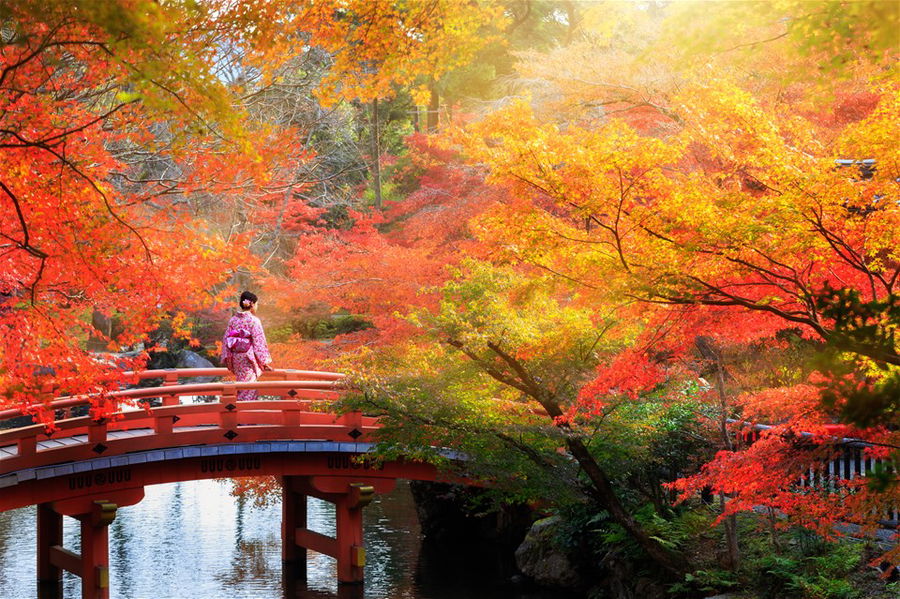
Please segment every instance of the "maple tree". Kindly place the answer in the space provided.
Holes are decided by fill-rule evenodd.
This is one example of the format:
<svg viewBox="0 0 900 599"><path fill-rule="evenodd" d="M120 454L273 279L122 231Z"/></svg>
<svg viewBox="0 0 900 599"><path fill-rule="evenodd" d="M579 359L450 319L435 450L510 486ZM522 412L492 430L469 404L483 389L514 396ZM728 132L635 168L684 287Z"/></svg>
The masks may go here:
<svg viewBox="0 0 900 599"><path fill-rule="evenodd" d="M83 350L86 337L97 334L85 316L96 310L118 320L124 332L108 340L110 349L132 348L163 320L171 321L176 336L190 338L188 313L219 305L235 270L254 271L262 263L255 254L279 250L281 230L315 221L322 211L295 200L312 181L304 166L316 153L301 143L297 123L280 121L260 108L312 46L329 52L332 65L318 80L319 98L331 100L371 93L384 97L392 85L408 85L420 74L436 75L466 58L460 48L485 42L472 32L492 10L455 11L447 4L429 2L371 6L318 2L243 2L183 3L127 2L99 3L49 1L20 2L3 8L3 170L4 306L3 393L9 404L31 404L50 393L77 393L116 385L113 367ZM116 359L118 368L138 367L146 355ZM378 72L370 75L365 69L377 62Z"/></svg>
<svg viewBox="0 0 900 599"><path fill-rule="evenodd" d="M111 350L133 346L164 319L172 322L177 335L190 337L185 312L208 307L220 301L217 293L238 264L245 263L244 240L220 235L188 208L198 195L221 195L253 181L257 189L274 181L281 163L292 155L283 133L251 121L231 107L231 94L214 70L220 66L216 44L252 43L267 15L246 4L223 3L217 7L144 2L82 3L34 2L5 3L0 16L3 37L0 52L0 142L3 158L0 168L2 259L0 282L2 331L0 386L4 404L27 406L43 419L53 419L41 410L39 402L56 394L98 391L117 385L118 370L140 367L146 355L102 359L83 350L88 335L100 336L89 324L92 310L121 320L123 332L107 341ZM260 149L269 143L286 149L261 156Z"/></svg>
<svg viewBox="0 0 900 599"><path fill-rule="evenodd" d="M436 286L451 276L447 267L479 252L464 224L496 198L497 190L487 187L478 173L453 161L453 154L437 148L422 135L408 139L411 151L408 169L414 172L419 187L402 200L381 212L348 209L346 221L330 226L312 221L297 231L298 239L293 255L285 260L285 276L271 276L265 283L283 312L294 312L310 305L321 305L365 316L374 327L342 336L332 341L303 343L298 334L283 344L277 344L275 350L286 365L299 366L310 360L334 359L344 352L372 342L383 344L402 340L415 333L415 328L397 315L413 306L437 306Z"/></svg>
<svg viewBox="0 0 900 599"><path fill-rule="evenodd" d="M363 395L344 404L384 416L384 455L412 455L445 463L435 448L452 447L475 456L474 463L460 465L467 476L481 476L492 484L532 498L536 495L559 504L590 500L609 513L611 519L625 529L658 565L675 575L683 574L687 567L685 559L653 538L636 519L629 503L622 499L615 480L636 474L621 464L633 461L650 470L650 447L667 433L659 423L667 412L664 406L650 404L640 411L648 428L638 432L629 417L619 417L632 408L620 401L597 407L594 434L586 433L566 411L575 402L586 375L613 343L604 336L610 325L584 306L572 305L548 278L476 260L465 260L440 290L440 301L436 311L423 307L410 316L436 346L422 345L422 339L412 340L400 350L372 356L368 365L346 363ZM512 469L517 476L503 476Z"/></svg>
<svg viewBox="0 0 900 599"><path fill-rule="evenodd" d="M661 363L689 365L694 338L706 334L721 343L774 342L775 334L790 328L831 348L831 360L813 380L838 411L888 423L888 428L844 428L840 434L866 439L882 447L896 446L896 304L898 274L896 180L896 116L897 86L889 71L863 64L859 79L838 86L832 97L836 118L822 119L821 88L800 81L773 98L766 84L724 71L681 69L665 88L647 86L647 71L632 54L609 52L606 57L626 62L569 61L569 70L553 70L557 85L575 85L574 111L589 101L617 115L559 127L522 102L472 125L463 140L472 158L489 166L489 179L508 187L515 199L480 221L481 235L508 259L537 268L570 282L581 300L597 306L620 305L620 318L629 318L628 300L641 302L641 319L649 325L634 349L598 368L597 378L583 388L577 409L588 415L610 394L637 393L692 375L689 368L662 370ZM798 494L794 488L810 464L841 449L833 430L825 430L839 413L816 402L821 390L803 382L768 397L782 409L764 419L748 405L730 408L728 416L773 423L761 440L743 451L729 445L708 467L681 487L689 493L708 485L731 496L729 513L765 504L823 532L836 521L884 511L897 502L896 484L879 495L866 492L859 482L817 493ZM812 433L818 444L812 449L797 446L790 437ZM750 389L742 401L751 403L766 389ZM854 112L840 112L853 101Z"/></svg>
<svg viewBox="0 0 900 599"><path fill-rule="evenodd" d="M563 306L583 309L613 321L595 371L573 396L561 400L555 424L577 441L601 422L610 404L661 393L672 401L701 401L715 426L711 443L724 450L699 474L679 484L686 495L708 485L728 496L727 514L764 504L824 533L837 520L876 514L896 503L896 485L875 493L858 483L798 495L796 485L811 464L841 451L840 437L852 436L885 448L896 444L896 284L898 279L896 182L897 86L894 71L879 49L891 50L893 12L878 20L882 7L868 2L843 13L831 2L821 14L808 3L783 3L746 23L747 48L697 57L697 49L678 45L662 59L658 53L672 27L668 12L613 5L629 18L596 21L609 4L585 16L586 25L614 22L547 54L529 53L521 64L522 86L535 99L508 103L446 139L499 190L462 229L476 238L465 249L504 270L511 265L534 281L528 289L554 288L556 306L547 309L551 321ZM492 305L489 315L478 314L479 298L497 293L490 284L462 270L443 289L479 280L482 287L435 309L430 294L404 301L421 304L448 319L447 306L471 319L471 342L462 342L427 318L416 318L435 342L450 343L487 375L544 352L560 341L546 330L509 344L521 304ZM851 43L861 60L849 63L843 57L830 86L796 74L829 63L834 48L815 40L827 35L829 17L846 24L835 39L846 41L851 32L870 28ZM805 357L777 365L788 373L775 383L726 362L743 353L782 359L793 342ZM369 295L353 277L343 276L341 298L360 292L357 308L381 311L383 329L403 303L390 295ZM775 425L750 447L740 445L728 419ZM416 402L393 406L373 391L387 412L413 423ZM881 421L889 426L833 427L842 414L865 426ZM713 389L690 387L700 374L714 377ZM465 406L470 397L443 393L445 403ZM482 376L468 381L493 397ZM371 252L358 273L383 259ZM694 22L701 31L724 14ZM786 22L774 40L762 35ZM384 386L402 394L406 383ZM703 337L708 355L696 356ZM814 438L810 446L792 440ZM798 40L813 42L797 51ZM817 367L805 359L818 354Z"/></svg>

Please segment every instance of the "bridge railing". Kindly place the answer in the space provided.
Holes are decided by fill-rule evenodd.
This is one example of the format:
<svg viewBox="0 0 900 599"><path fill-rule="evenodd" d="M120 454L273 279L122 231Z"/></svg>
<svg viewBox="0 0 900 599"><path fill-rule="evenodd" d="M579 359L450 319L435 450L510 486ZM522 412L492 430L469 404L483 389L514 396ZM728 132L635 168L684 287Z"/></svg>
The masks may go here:
<svg viewBox="0 0 900 599"><path fill-rule="evenodd" d="M315 403L338 398L344 389L341 374L305 371L274 371L262 380L245 383L230 381L178 384L178 380L189 377L226 375L225 369L185 369L177 371L149 371L129 374L135 381L162 377L168 384L152 387L139 387L108 393L102 396L86 396L55 399L46 406L52 410L63 410L105 402L113 402L113 411L98 419L88 415L58 419L52 430L43 424L36 424L0 431L0 474L30 467L120 454L138 450L189 445L239 442L265 439L284 440L305 439L346 442L365 441L377 427L377 420L357 412L338 416L315 408ZM209 403L182 404L180 399L185 396L216 396L219 400ZM265 398L252 401L237 401L237 393L242 390L256 390ZM0 420L22 415L21 409L0 411ZM149 400L162 397L162 405L152 406ZM122 404L138 406L129 410L115 409ZM298 375L309 377L301 380L290 378Z"/></svg>
<svg viewBox="0 0 900 599"><path fill-rule="evenodd" d="M830 437L831 455L813 461L798 479L795 486L798 492L817 491L835 492L842 481L851 481L880 471L895 475L899 471L897 465L891 457L875 457L867 454L875 445L861 439L845 437L840 434L844 427L840 425L825 425L825 430L834 434ZM729 419L729 424L741 424L747 428L740 432L738 438L742 444L749 445L757 441L764 432L771 430L774 426L757 423L751 424ZM894 507L879 515L882 520L882 525L888 528L897 528L900 523L900 507ZM799 434L799 438L810 440L814 438L813 433L804 432Z"/></svg>
<svg viewBox="0 0 900 599"><path fill-rule="evenodd" d="M191 369L163 369L140 371L124 371L121 378L123 390L118 392L110 392L102 396L112 401L119 400L125 402L135 399L145 399L162 398L165 405L172 405L173 400L183 396L198 395L217 395L209 391L218 387L197 388L196 385L219 383L197 383L181 385L180 380L207 377L233 378L233 374L225 368L195 368ZM38 409L64 410L64 418L69 416L70 410L75 407L87 406L97 399L98 395L83 395L79 396L65 396L27 406L0 410L0 422L27 415L31 408ZM336 385L345 378L342 373L286 369L279 369L264 372L257 384L265 382L290 380L301 381L331 381ZM142 381L158 379L162 381L162 388L179 386L179 390L167 389L154 395L146 395L141 391L158 389L158 387L143 387L136 393L127 387L138 384Z"/></svg>
<svg viewBox="0 0 900 599"><path fill-rule="evenodd" d="M181 379L201 377L218 377L233 378L233 374L225 368L186 368L182 369L172 368L170 369L163 369L139 371L129 371L122 374L123 382L132 383L149 379L163 379L163 386L177 385ZM288 369L276 369L264 372L259 380L326 380L337 381L345 378L343 374L331 372Z"/></svg>

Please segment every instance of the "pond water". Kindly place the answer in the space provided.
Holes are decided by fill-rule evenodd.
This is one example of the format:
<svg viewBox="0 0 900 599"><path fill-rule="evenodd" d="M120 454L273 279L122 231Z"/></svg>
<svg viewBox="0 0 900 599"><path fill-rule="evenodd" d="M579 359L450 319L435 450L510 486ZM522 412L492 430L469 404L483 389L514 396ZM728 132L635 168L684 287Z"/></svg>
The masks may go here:
<svg viewBox="0 0 900 599"><path fill-rule="evenodd" d="M110 528L110 597L126 599L209 598L302 599L557 599L558 593L511 588L497 572L496 562L473 550L438 553L422 550L419 526L408 485L401 481L393 493L377 497L364 511L366 556L365 585L337 585L334 559L309 551L305 579L300 573L283 571L280 542L281 503L262 507L231 497L229 484L208 480L148 486L144 500L135 506L121 508ZM35 507L0 513L0 599L22 599L35 596ZM334 508L327 502L308 499L308 526L324 534L334 535ZM64 518L64 546L78 552L78 529L76 520ZM65 572L63 583L64 598L80 598L80 578Z"/></svg>

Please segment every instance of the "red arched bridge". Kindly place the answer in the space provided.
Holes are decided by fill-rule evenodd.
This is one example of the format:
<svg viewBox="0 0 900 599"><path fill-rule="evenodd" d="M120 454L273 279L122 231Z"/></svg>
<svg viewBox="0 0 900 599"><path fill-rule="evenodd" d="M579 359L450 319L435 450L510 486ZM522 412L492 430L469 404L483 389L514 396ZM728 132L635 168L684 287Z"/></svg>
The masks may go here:
<svg viewBox="0 0 900 599"><path fill-rule="evenodd" d="M39 594L55 595L64 569L81 577L83 598L109 597L107 526L114 520L118 508L140 502L146 485L221 477L274 475L281 477L283 490L282 533L284 562L305 564L306 549L335 557L339 582L362 582L364 559L361 510L376 493L390 492L398 478L433 480L437 472L427 464L399 461L370 465L358 458L371 449L370 434L378 428L377 420L357 412L338 415L315 409L316 403L340 396L343 376L336 373L290 370L272 370L256 382L181 383L184 378L230 376L225 369L174 369L125 374L126 381L162 380L162 386L134 388L108 394L105 400L133 405L100 419L71 415L91 405L91 397L59 398L48 405L62 414L51 432L42 423L0 430L0 511L37 504L37 573ZM336 538L306 529L306 496L318 497L336 504ZM81 554L62 547L62 516L70 516L80 520ZM237 402L238 390L257 389L260 400ZM0 411L0 422L22 416L20 409ZM210 400L197 403L181 403L185 395Z"/></svg>

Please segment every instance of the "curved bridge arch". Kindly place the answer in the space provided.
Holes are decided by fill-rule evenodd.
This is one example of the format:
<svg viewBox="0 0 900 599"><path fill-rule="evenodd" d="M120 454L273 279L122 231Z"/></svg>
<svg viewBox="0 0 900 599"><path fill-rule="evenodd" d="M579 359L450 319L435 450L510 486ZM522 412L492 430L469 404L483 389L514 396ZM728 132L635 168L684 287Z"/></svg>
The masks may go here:
<svg viewBox="0 0 900 599"><path fill-rule="evenodd" d="M305 563L306 548L337 558L339 582L361 582L364 560L361 510L375 493L390 492L398 478L434 480L438 474L432 465L398 461L371 466L357 459L371 449L371 437L378 427L377 419L356 412L336 416L321 409L322 400L336 399L344 389L342 375L336 373L284 370L272 371L254 383L219 382L179 384L183 378L229 376L225 369L175 369L123 374L123 381L133 384L149 379L162 379L162 386L126 389L99 399L132 409L120 409L101 419L71 415L73 410L89 406L97 397L58 398L47 405L63 416L52 431L39 424L0 430L0 511L38 504L38 586L54 595L64 568L82 577L82 597L109 597L107 525L114 519L117 508L141 501L145 485L223 477L274 475L282 479L283 558L287 562ZM306 496L318 497L336 504L337 538L329 538L305 528ZM61 547L63 515L76 517L81 522L82 550L79 555ZM236 402L238 390L254 389L265 395L261 400ZM214 397L213 401L185 404L180 401L185 396ZM0 421L21 416L22 410L0 410Z"/></svg>
<svg viewBox="0 0 900 599"><path fill-rule="evenodd" d="M438 471L431 465L413 462L387 462L373 466L357 459L369 451L372 444L364 442L354 443L324 441L256 441L240 443L227 443L210 446L187 446L132 452L114 457L105 457L23 470L14 473L18 480L0 491L0 511L44 503L89 506L96 497L111 497L121 492L150 485L216 478L252 476L311 477L324 492L346 482L366 483L378 493L389 493L397 479L422 480L436 480ZM71 506L66 512L78 513Z"/></svg>

